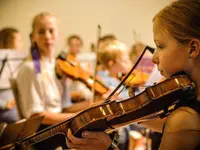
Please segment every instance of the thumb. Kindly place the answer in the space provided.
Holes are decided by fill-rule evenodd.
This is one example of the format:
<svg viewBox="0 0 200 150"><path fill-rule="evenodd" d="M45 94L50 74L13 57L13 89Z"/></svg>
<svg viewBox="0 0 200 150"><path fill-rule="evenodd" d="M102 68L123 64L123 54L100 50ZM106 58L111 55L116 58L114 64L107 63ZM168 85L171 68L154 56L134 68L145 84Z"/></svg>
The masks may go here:
<svg viewBox="0 0 200 150"><path fill-rule="evenodd" d="M82 135L84 138L93 139L99 139L103 136L106 136L106 133L102 132L94 132L88 131L84 131L82 134Z"/></svg>

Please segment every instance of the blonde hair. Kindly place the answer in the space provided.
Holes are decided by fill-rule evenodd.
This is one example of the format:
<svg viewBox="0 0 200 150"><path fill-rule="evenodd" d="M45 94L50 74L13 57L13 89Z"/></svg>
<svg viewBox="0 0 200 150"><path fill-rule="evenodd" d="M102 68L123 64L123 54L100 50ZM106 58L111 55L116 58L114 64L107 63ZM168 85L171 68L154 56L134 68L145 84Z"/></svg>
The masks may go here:
<svg viewBox="0 0 200 150"><path fill-rule="evenodd" d="M200 1L198 0L179 0L177 1L172 3L164 8L158 13L154 17L153 21L158 23L161 31L168 33L176 39L179 43L184 45L185 44L189 42L192 38L200 39Z"/></svg>
<svg viewBox="0 0 200 150"><path fill-rule="evenodd" d="M114 62L119 58L121 57L122 52L126 51L128 50L127 46L123 43L117 40L111 40L113 41L106 42L99 51L99 60L107 69L108 67L109 60L110 61L114 61Z"/></svg>
<svg viewBox="0 0 200 150"><path fill-rule="evenodd" d="M36 25L39 20L44 19L44 17L51 16L52 17L56 17L54 15L48 12L42 12L40 13L33 18L32 25L32 32L34 31ZM31 34L32 34L32 33L31 33Z"/></svg>
<svg viewBox="0 0 200 150"><path fill-rule="evenodd" d="M103 36L99 39L98 43L99 42L105 42L113 40L117 40L116 36L112 34L107 34Z"/></svg>

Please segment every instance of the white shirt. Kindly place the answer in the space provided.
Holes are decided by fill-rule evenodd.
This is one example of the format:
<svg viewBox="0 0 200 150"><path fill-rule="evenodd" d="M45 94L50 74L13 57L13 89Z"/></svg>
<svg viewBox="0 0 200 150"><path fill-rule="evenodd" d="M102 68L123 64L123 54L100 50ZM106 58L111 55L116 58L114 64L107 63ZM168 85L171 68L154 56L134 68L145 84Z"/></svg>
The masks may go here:
<svg viewBox="0 0 200 150"><path fill-rule="evenodd" d="M67 91L65 80L61 80L63 81L63 83L55 77L55 60L50 61L49 59L44 59L40 61L41 71L42 72L36 73L34 63L32 60L26 60L21 66L17 74L16 81L17 79L17 84L19 91L19 100L21 112L23 116L23 117L28 118L34 114L43 112L44 111L55 113L59 113L63 110L61 109L68 107L72 105L70 97Z"/></svg>

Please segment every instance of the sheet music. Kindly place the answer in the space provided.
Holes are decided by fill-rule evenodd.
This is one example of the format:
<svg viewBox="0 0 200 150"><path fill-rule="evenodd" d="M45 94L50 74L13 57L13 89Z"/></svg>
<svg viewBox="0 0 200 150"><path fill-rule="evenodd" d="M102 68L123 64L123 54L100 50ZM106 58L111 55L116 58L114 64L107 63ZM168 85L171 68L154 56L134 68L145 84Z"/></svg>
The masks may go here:
<svg viewBox="0 0 200 150"><path fill-rule="evenodd" d="M14 71L15 71L24 58L28 55L28 52L16 50L2 49L0 49L0 68L1 68L3 64L3 61L6 57L7 59L7 60L3 69L2 73L0 77L0 89L8 89L10 88L10 84L9 79Z"/></svg>

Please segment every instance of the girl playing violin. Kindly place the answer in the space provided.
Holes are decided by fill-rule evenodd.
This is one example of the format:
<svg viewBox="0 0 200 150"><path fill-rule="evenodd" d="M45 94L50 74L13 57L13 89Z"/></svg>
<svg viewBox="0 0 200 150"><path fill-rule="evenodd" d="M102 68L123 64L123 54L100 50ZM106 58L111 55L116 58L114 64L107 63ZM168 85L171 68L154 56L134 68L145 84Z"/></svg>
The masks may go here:
<svg viewBox="0 0 200 150"><path fill-rule="evenodd" d="M20 98L19 100L21 112L24 118L29 118L33 116L44 116L44 119L42 121L43 127L44 127L58 123L68 119L68 118L72 117L73 113L66 113L62 111L66 108L77 106L74 110L78 111L83 109L84 105L72 105L66 86L66 79L58 80L55 75L55 62L54 55L55 45L59 34L58 30L56 17L46 11L35 16L33 20L32 25L31 42L32 42L31 55L30 57L26 59L20 67L17 73L16 79L19 91ZM51 145L51 142L47 143Z"/></svg>
<svg viewBox="0 0 200 150"><path fill-rule="evenodd" d="M44 115L45 117L43 121L43 124L49 125L57 123L69 118L73 114L68 114L62 113L62 106L67 107L71 106L71 102L69 97L62 101L62 97L65 91L65 90L59 80L55 78L55 73L54 69L55 65L55 61L53 56L54 54L54 48L58 35L57 22L55 17L49 13L41 13L36 16L33 21L32 26L32 32L31 37L32 43L36 43L37 47L37 51L39 56L39 61L40 65L36 67L34 57L30 56L22 65L19 70L17 77L17 81L19 89L20 95L21 109L23 117L28 118L34 115Z"/></svg>
<svg viewBox="0 0 200 150"><path fill-rule="evenodd" d="M200 69L200 22L200 1L196 0L179 0L174 2L160 11L153 19L153 28L154 40L157 47L152 60L157 65L159 70L164 77L169 78L178 72L183 71L189 75L191 79L196 85L196 90L197 100L191 100L191 103L196 103L196 106L192 107L190 105L182 104L168 116L163 119L153 119L145 123L145 125L154 130L159 131L163 133L162 140L160 145L159 150L193 150L200 149L200 109L199 105L200 93L200 79L199 75ZM78 138L73 136L70 130L68 132L68 146L72 148L88 150L96 149L97 150L104 150L108 149L112 142L108 135L103 132L92 132L86 131L82 133L83 138Z"/></svg>
<svg viewBox="0 0 200 150"><path fill-rule="evenodd" d="M19 116L18 115L15 101L14 96L10 87L4 88L1 87L0 90L0 122L13 123L19 120ZM0 51L1 49L16 50L21 50L22 48L22 40L20 32L17 29L9 27L0 30ZM7 82L5 83L9 83L8 78L8 73L7 71L7 75L1 76L1 81L7 79ZM10 69L9 71L11 71ZM5 69L4 70L5 72Z"/></svg>
<svg viewBox="0 0 200 150"><path fill-rule="evenodd" d="M77 35L73 34L74 35L70 35L67 39L67 42L66 43L68 48L69 54L70 54L76 58L76 57L80 52L80 51L83 46L83 42L81 38Z"/></svg>
<svg viewBox="0 0 200 150"><path fill-rule="evenodd" d="M68 82L70 93L70 97L71 95L72 102L80 102L86 100L92 100L92 92L85 84L80 81L70 80L69 78ZM80 52L82 47L83 47L83 41L80 36L73 34L74 35L70 35L67 39L67 42L66 42L68 50L67 59L71 59L69 60L73 61L82 67L82 63L77 60L77 56ZM86 71L86 68L85 69Z"/></svg>

